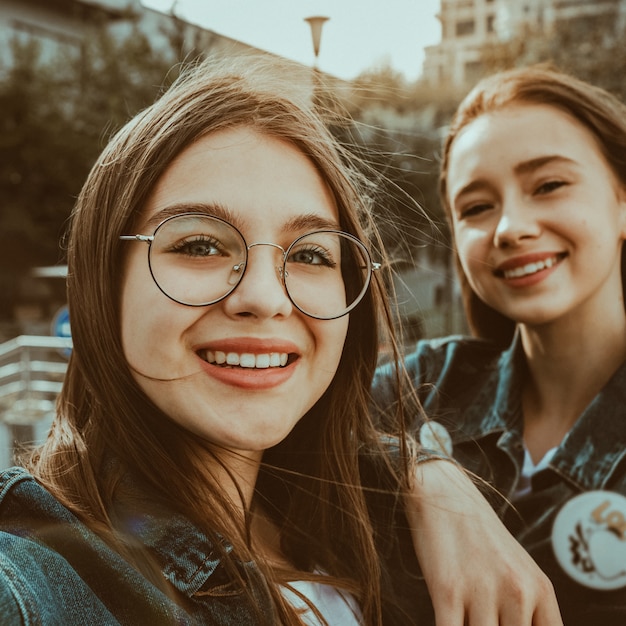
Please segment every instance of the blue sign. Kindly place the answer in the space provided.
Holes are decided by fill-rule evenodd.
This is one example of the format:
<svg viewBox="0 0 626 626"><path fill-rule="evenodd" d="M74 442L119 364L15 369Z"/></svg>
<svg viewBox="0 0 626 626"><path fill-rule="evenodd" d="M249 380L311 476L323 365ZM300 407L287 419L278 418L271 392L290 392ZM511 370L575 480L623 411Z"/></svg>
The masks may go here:
<svg viewBox="0 0 626 626"><path fill-rule="evenodd" d="M71 334L69 310L67 305L63 305L57 312L53 318L51 326L51 334L54 336L66 338L71 338ZM64 356L69 357L72 348L66 348L61 351Z"/></svg>

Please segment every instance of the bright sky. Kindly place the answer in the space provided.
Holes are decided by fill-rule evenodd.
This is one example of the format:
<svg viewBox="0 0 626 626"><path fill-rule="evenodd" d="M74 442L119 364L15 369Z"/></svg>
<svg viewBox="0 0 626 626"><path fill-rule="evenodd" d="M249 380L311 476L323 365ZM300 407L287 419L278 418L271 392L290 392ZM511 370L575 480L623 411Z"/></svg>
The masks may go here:
<svg viewBox="0 0 626 626"><path fill-rule="evenodd" d="M331 18L323 25L318 65L321 70L345 79L352 79L364 70L384 63L403 73L407 79L413 80L421 74L425 46L436 44L440 39L441 27L435 16L440 6L440 0L177 0L141 0L145 6L166 12L175 4L175 12L179 17L231 38L305 64L314 65L314 56L310 25L303 18L320 15Z"/></svg>

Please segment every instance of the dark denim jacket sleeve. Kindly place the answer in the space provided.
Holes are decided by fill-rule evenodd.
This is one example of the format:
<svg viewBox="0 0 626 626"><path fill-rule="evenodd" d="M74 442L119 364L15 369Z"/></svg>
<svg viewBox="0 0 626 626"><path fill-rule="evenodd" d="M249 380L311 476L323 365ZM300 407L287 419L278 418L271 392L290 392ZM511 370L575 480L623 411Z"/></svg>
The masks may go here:
<svg viewBox="0 0 626 626"><path fill-rule="evenodd" d="M158 519L135 519L133 523L137 541L144 543L162 569L162 575L173 584L156 586L134 568L67 510L21 468L12 468L0 473L0 605L7 609L1 615L1 626L33 625L54 626L116 625L185 626L213 624L224 626L259 625L258 614L241 589L231 589L224 583L223 570L213 556L212 546L196 527L174 514ZM242 568L251 569L252 592L257 605L271 623L273 611L264 581L257 575L253 564L241 563ZM171 549L157 550L160 544Z"/></svg>
<svg viewBox="0 0 626 626"><path fill-rule="evenodd" d="M2 624L9 626L21 626L28 623L28 615L34 612L36 598L24 584L21 573L27 570L8 556L5 544L8 536L0 536L0 578L0 616L2 616Z"/></svg>
<svg viewBox="0 0 626 626"><path fill-rule="evenodd" d="M429 419L442 419L450 425L457 428L460 422L464 421L465 408L475 405L476 395L487 375L497 369L498 359L500 351L492 345L481 340L456 336L439 339L419 341L415 350L405 357L404 367L412 386ZM393 366L387 363L379 367L375 374L373 385L373 403L375 416L394 409L397 399L397 392ZM415 431L422 424L422 415L417 413L413 418L412 426ZM404 394L409 391L403 388Z"/></svg>

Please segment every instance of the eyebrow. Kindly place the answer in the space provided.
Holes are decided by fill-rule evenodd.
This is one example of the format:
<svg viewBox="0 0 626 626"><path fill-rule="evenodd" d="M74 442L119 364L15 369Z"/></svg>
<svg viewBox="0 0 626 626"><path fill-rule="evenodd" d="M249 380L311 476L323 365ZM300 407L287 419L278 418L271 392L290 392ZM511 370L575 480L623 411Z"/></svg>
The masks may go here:
<svg viewBox="0 0 626 626"><path fill-rule="evenodd" d="M150 217L143 226L142 230L155 230L160 223L169 218L186 213L195 213L209 215L220 218L234 225L241 231L245 225L245 220L243 220L227 207L218 203L180 203L165 207ZM290 232L300 232L316 230L339 230L340 226L337 221L327 219L315 213L306 213L290 218L283 226L283 230Z"/></svg>
<svg viewBox="0 0 626 626"><path fill-rule="evenodd" d="M514 167L514 172L517 174L524 174L533 172L547 164L554 162L575 165L576 162L568 158L561 155L548 155L536 158L520 163Z"/></svg>
<svg viewBox="0 0 626 626"><path fill-rule="evenodd" d="M546 155L524 161L514 166L513 170L516 175L522 175L531 173L550 163L560 163L574 165L578 165L575 161L561 155ZM453 199L453 207L459 198L466 194L481 190L489 185L484 179L478 179L472 181L460 189L455 195Z"/></svg>
<svg viewBox="0 0 626 626"><path fill-rule="evenodd" d="M334 220L329 220L314 213L309 213L297 216L287 221L284 228L289 231L323 230L338 230L341 226Z"/></svg>
<svg viewBox="0 0 626 626"><path fill-rule="evenodd" d="M218 217L230 222L233 222L234 217L229 209L222 205L215 203L177 203L179 204L168 205L151 216L142 226L142 230L154 230L166 219L186 213L208 214L213 216Z"/></svg>

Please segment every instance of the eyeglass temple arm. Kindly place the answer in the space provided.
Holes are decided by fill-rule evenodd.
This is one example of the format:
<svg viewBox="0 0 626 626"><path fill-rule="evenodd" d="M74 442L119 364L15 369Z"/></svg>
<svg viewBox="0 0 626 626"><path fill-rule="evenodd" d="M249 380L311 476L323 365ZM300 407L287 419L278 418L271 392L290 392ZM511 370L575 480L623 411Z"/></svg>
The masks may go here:
<svg viewBox="0 0 626 626"><path fill-rule="evenodd" d="M138 234L136 235L125 235L119 236L119 239L122 240L132 241L133 240L145 242L149 244L154 240L154 235L144 235Z"/></svg>

